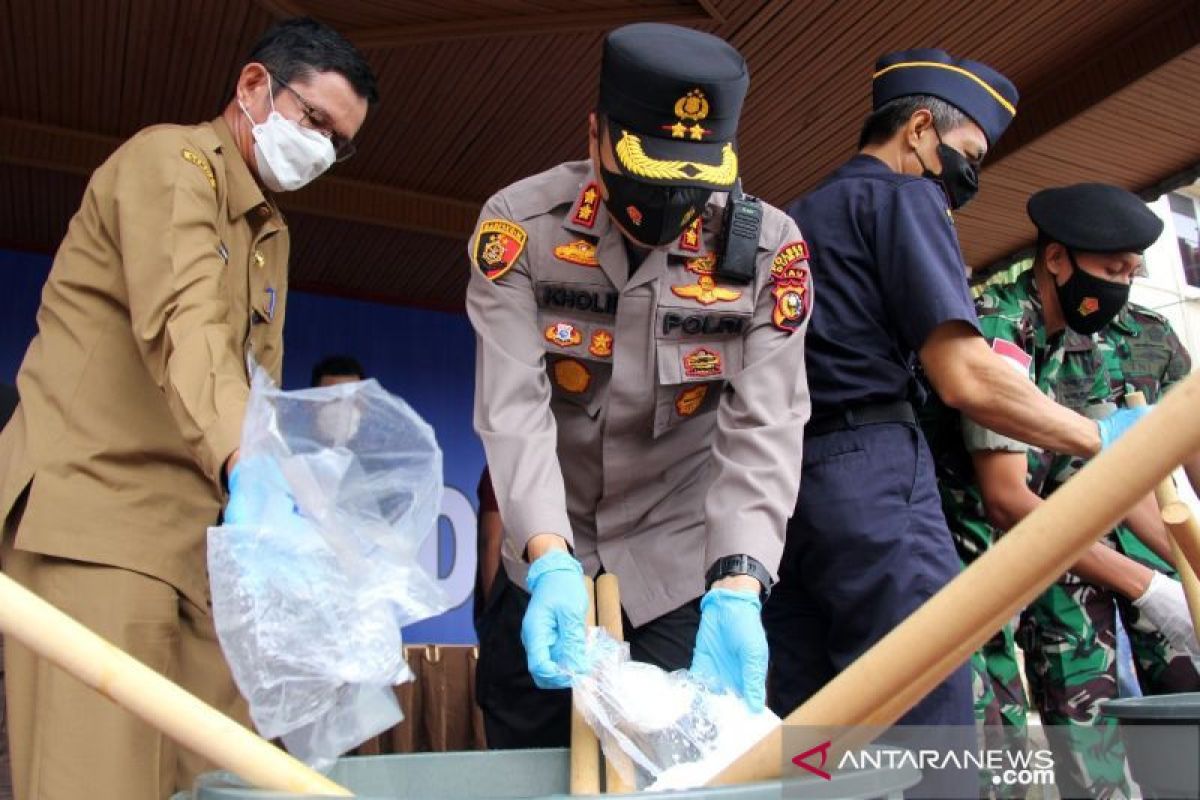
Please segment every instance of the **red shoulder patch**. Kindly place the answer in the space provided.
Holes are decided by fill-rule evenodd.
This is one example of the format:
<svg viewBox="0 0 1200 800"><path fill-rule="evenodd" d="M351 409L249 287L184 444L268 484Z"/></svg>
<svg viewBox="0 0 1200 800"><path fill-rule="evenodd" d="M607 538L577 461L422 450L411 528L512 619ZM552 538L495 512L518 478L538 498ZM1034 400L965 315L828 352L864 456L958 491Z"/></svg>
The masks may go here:
<svg viewBox="0 0 1200 800"><path fill-rule="evenodd" d="M473 252L474 262L488 280L496 281L510 270L524 249L527 239L526 231L517 223L501 219L490 219L482 222L477 232Z"/></svg>

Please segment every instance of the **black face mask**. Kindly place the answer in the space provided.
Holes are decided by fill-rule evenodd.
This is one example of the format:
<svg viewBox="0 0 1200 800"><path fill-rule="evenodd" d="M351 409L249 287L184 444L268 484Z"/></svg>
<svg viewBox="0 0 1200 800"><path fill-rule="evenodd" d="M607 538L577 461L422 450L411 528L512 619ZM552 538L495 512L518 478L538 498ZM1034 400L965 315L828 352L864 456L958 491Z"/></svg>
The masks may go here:
<svg viewBox="0 0 1200 800"><path fill-rule="evenodd" d="M679 237L696 216L702 213L712 191L705 188L661 186L649 184L601 167L604 185L608 195L604 202L609 212L638 243L650 247L658 247Z"/></svg>
<svg viewBox="0 0 1200 800"><path fill-rule="evenodd" d="M936 151L942 167L941 172L936 174L928 169L918 153L917 157L923 168L922 177L935 181L941 185L951 208L956 210L966 205L978 192L978 173L964 155L955 149L944 144L935 130L939 142Z"/></svg>
<svg viewBox="0 0 1200 800"><path fill-rule="evenodd" d="M1056 292L1066 325L1078 334L1089 335L1096 333L1112 320L1128 302L1131 286L1125 283L1119 283L1102 279L1083 271L1076 262L1074 254L1068 249L1068 254L1073 270L1071 277L1061 285L1056 284Z"/></svg>

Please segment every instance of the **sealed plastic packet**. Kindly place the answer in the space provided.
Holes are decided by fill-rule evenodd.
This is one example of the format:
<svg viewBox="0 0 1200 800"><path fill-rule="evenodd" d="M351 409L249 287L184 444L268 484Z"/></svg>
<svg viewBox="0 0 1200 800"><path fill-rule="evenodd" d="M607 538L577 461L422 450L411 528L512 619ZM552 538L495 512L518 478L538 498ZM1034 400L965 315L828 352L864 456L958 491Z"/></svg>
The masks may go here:
<svg viewBox="0 0 1200 800"><path fill-rule="evenodd" d="M742 699L731 693L714 693L684 670L669 673L652 665L631 661L627 644L615 641L601 628L590 628L588 634L588 671L573 678L574 697L588 723L596 731L606 757L629 783L640 790L686 789L702 786L731 763L749 747L782 723L769 709L753 715Z"/></svg>
<svg viewBox="0 0 1200 800"><path fill-rule="evenodd" d="M247 491L235 492L223 525L209 529L208 562L216 630L238 687L248 702L254 723L265 738L281 738L290 751L317 767L327 766L342 753L403 719L392 686L413 677L403 659L401 627L445 612L450 604L435 579L419 566L418 554L426 537L434 533L442 494L442 457L432 430L407 404L383 390L375 380L288 392L275 388L263 370L255 368L235 478Z"/></svg>

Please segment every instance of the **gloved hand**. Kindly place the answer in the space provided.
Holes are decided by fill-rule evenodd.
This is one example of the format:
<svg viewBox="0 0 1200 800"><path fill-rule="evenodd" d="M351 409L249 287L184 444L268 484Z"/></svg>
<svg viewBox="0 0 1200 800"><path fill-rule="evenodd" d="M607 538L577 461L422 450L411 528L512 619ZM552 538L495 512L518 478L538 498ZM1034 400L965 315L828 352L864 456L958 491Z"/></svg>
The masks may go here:
<svg viewBox="0 0 1200 800"><path fill-rule="evenodd" d="M1101 440L1101 450L1105 450L1110 446L1131 427L1151 410L1151 405L1117 409L1107 417L1097 421Z"/></svg>
<svg viewBox="0 0 1200 800"><path fill-rule="evenodd" d="M768 645L761 619L762 604L757 594L747 591L713 587L701 601L701 618L691 668L692 674L715 691L731 690L743 697L750 710L756 713L764 709L768 656Z"/></svg>
<svg viewBox="0 0 1200 800"><path fill-rule="evenodd" d="M223 523L233 525L256 525L279 521L285 524L288 517L298 515L289 485L274 459L260 455L239 460L229 475L229 500L224 511Z"/></svg>
<svg viewBox="0 0 1200 800"><path fill-rule="evenodd" d="M527 582L532 596L522 622L521 638L526 651L528 669L537 687L545 689L570 687L572 674L586 671L586 643L585 620L588 602L579 561L563 550L551 550L535 560L528 571Z"/></svg>
<svg viewBox="0 0 1200 800"><path fill-rule="evenodd" d="M1182 584L1162 573L1156 572L1144 594L1132 602L1160 632L1173 648L1190 656L1196 667L1200 671L1200 645L1195 634Z"/></svg>

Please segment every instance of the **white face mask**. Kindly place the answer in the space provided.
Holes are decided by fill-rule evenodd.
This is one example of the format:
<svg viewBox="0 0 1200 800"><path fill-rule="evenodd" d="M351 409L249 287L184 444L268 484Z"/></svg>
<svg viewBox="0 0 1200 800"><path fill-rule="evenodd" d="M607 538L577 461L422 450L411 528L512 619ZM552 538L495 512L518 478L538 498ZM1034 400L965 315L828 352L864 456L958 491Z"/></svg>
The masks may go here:
<svg viewBox="0 0 1200 800"><path fill-rule="evenodd" d="M260 177L266 188L276 192L297 190L310 182L327 170L335 160L335 152L331 141L320 132L304 127L282 116L275 110L270 76L268 76L268 88L271 110L265 122L257 124L239 99L239 105L252 124L252 132L255 142L255 154Z"/></svg>

